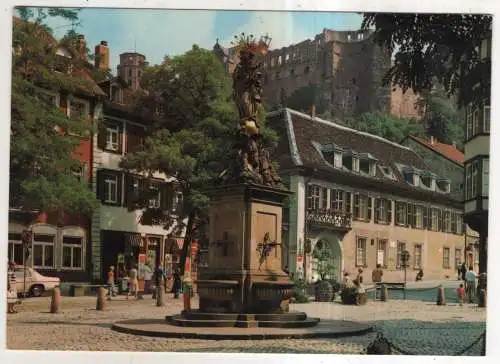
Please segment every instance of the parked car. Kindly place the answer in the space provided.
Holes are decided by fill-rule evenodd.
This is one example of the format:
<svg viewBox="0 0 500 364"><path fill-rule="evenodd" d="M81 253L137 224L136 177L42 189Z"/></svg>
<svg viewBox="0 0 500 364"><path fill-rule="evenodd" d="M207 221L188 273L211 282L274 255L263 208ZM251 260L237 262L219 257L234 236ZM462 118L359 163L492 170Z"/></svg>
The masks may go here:
<svg viewBox="0 0 500 364"><path fill-rule="evenodd" d="M52 290L55 287L60 285L60 278L56 277L48 277L41 274L32 268L26 266L26 284L25 286L24 275L25 271L24 266L15 266L16 282L16 287L18 294L27 293L31 296L36 297L40 296L46 291ZM26 291L24 291L24 287L26 287Z"/></svg>

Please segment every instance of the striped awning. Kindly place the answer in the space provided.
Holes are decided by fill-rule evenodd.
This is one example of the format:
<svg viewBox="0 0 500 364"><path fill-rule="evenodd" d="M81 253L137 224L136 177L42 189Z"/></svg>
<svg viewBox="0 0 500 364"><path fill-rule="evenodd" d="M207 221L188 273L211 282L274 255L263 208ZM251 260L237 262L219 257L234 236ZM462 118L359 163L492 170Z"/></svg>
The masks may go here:
<svg viewBox="0 0 500 364"><path fill-rule="evenodd" d="M183 246L184 240L183 238L167 238L165 241L165 251L177 251L181 250Z"/></svg>
<svg viewBox="0 0 500 364"><path fill-rule="evenodd" d="M133 246L140 246L142 241L142 238L140 234L125 234L126 244L126 245Z"/></svg>

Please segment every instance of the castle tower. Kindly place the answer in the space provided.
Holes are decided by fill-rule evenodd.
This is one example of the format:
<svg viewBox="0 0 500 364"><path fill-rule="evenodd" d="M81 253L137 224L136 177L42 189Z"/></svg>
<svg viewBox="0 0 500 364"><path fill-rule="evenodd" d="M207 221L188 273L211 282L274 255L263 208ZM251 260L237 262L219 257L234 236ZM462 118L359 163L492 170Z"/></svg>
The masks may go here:
<svg viewBox="0 0 500 364"><path fill-rule="evenodd" d="M120 63L117 68L117 72L119 77L125 81L125 82L131 89L133 91L140 89L140 82L144 69L147 65L146 59L144 55L138 53L132 52L128 52L120 54Z"/></svg>
<svg viewBox="0 0 500 364"><path fill-rule="evenodd" d="M110 69L110 64L109 49L107 41L101 41L100 44L96 45L95 48L95 67L100 70L106 70Z"/></svg>

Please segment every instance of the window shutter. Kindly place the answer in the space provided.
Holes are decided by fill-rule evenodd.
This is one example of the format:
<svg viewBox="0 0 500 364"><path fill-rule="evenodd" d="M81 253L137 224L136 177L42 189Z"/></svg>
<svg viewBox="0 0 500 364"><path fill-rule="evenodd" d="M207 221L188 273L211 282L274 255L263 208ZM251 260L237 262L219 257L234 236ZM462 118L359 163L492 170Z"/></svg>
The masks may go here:
<svg viewBox="0 0 500 364"><path fill-rule="evenodd" d="M132 175L127 173L126 175L125 173L125 189L124 202L124 206L129 207L131 207L134 202L135 202L135 198L133 195L133 188L132 190L133 182L133 177Z"/></svg>
<svg viewBox="0 0 500 364"><path fill-rule="evenodd" d="M171 183L162 183L160 187L161 200L160 205L162 210L169 210L172 208L173 196L173 187Z"/></svg>
<svg viewBox="0 0 500 364"><path fill-rule="evenodd" d="M119 125L118 132L119 130L118 137L118 153L122 153L123 151L123 135L124 133L123 126L124 125L120 124Z"/></svg>
<svg viewBox="0 0 500 364"><path fill-rule="evenodd" d="M345 208L346 213L352 213L351 199L351 195L353 195L349 192L345 192Z"/></svg>
<svg viewBox="0 0 500 364"><path fill-rule="evenodd" d="M306 198L307 202L307 209L312 209L312 200L313 186L310 184L308 184L307 187L307 194Z"/></svg>
<svg viewBox="0 0 500 364"><path fill-rule="evenodd" d="M106 125L103 121L98 128L98 133L97 138L98 148L103 149L105 149L106 145Z"/></svg>
<svg viewBox="0 0 500 364"><path fill-rule="evenodd" d="M336 199L337 194L336 193L336 189L331 189L330 192L330 208L333 209L334 209L335 205L334 207L334 202ZM338 203L337 204L338 206Z"/></svg>
<svg viewBox="0 0 500 364"><path fill-rule="evenodd" d="M429 220L428 211L428 207L424 206L422 207L423 213L423 228L426 229L428 225L428 218Z"/></svg>
<svg viewBox="0 0 500 364"><path fill-rule="evenodd" d="M387 208L387 216L386 221L388 224L392 224L392 200L386 200Z"/></svg>
<svg viewBox="0 0 500 364"><path fill-rule="evenodd" d="M451 233L456 234L457 234L457 214L453 212L451 214Z"/></svg>
<svg viewBox="0 0 500 364"><path fill-rule="evenodd" d="M372 216L372 210L373 208L372 203L372 198L369 196L365 197L367 198L368 214L367 213L368 220L371 220Z"/></svg>
<svg viewBox="0 0 500 364"><path fill-rule="evenodd" d="M327 209L328 207L327 202L327 193L328 189L324 187L322 187L321 190L321 208L323 209Z"/></svg>
<svg viewBox="0 0 500 364"><path fill-rule="evenodd" d="M354 218L359 218L359 194L354 194Z"/></svg>
<svg viewBox="0 0 500 364"><path fill-rule="evenodd" d="M117 182L118 180L117 187L117 198L118 202L117 205L122 206L122 191L123 179L123 175L122 173L118 173L117 176Z"/></svg>
<svg viewBox="0 0 500 364"><path fill-rule="evenodd" d="M438 212L438 227L437 231L441 231L445 230L443 228L443 213L441 209L439 209Z"/></svg>
<svg viewBox="0 0 500 364"><path fill-rule="evenodd" d="M380 215L380 206L383 201L379 198L375 198L375 209L374 222L379 222L381 216Z"/></svg>
<svg viewBox="0 0 500 364"><path fill-rule="evenodd" d="M104 202L105 198L105 189L104 178L105 176L102 170L98 170L97 173L97 198L102 202Z"/></svg>
<svg viewBox="0 0 500 364"><path fill-rule="evenodd" d="M413 226L412 212L412 204L408 203L404 206L406 206L406 225L407 227L411 227Z"/></svg>

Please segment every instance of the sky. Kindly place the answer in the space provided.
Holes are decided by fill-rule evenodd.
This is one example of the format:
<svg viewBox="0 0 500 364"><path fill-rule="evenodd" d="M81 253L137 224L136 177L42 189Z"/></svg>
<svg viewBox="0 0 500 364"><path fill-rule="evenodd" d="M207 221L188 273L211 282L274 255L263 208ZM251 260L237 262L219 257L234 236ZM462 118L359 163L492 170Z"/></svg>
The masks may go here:
<svg viewBox="0 0 500 364"><path fill-rule="evenodd" d="M111 70L115 73L120 53L135 51L145 55L150 64L159 64L166 55L172 56L181 54L190 49L194 43L204 48L212 49L217 38L222 46L229 46L234 36L243 32L259 36L267 33L272 39L271 48L279 48L313 37L325 28L337 30L352 30L359 29L362 18L361 14L333 12L292 12L246 11L142 9L121 9L85 8L80 12L81 26L75 30L85 35L89 48L93 52L94 46L103 40L107 41L110 48ZM55 19L48 22L57 37L63 36L68 29L68 22L61 19Z"/></svg>

